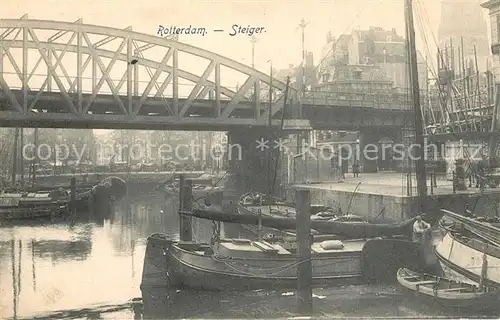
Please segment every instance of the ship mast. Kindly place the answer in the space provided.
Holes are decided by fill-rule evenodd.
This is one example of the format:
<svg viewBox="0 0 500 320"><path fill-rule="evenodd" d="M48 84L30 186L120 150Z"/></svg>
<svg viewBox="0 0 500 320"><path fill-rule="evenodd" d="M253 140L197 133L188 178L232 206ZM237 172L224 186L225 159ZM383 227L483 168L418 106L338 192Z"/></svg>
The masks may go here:
<svg viewBox="0 0 500 320"><path fill-rule="evenodd" d="M415 138L415 143L419 147L413 150L413 156L415 160L415 170L418 196L417 201L419 212L425 212L427 192L425 164L425 152L424 148L425 144L423 130L423 125L422 112L420 102L420 92L418 78L417 55L415 41L415 34L413 18L413 13L412 0L405 0L405 12L406 34L408 66L410 78L411 97L414 116Z"/></svg>

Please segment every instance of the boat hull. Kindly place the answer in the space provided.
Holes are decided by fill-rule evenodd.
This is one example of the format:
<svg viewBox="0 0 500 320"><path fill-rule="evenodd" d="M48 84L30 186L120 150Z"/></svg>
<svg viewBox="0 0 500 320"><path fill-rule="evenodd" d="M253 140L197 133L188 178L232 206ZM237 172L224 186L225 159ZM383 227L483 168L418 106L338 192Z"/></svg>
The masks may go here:
<svg viewBox="0 0 500 320"><path fill-rule="evenodd" d="M311 220L311 228L316 231L322 234L333 234L350 239L364 239L380 237L411 236L412 232L412 228L415 218L403 222L390 224L356 223L329 221ZM260 223L265 227L283 230L292 230L296 228L296 221L295 217L281 217L266 215L263 211L261 216L254 213L246 213L247 208L239 204L238 209L239 214L227 213L213 210L201 209L194 209L190 212L181 212L181 214L217 221L232 223L250 224L257 225Z"/></svg>
<svg viewBox="0 0 500 320"><path fill-rule="evenodd" d="M189 288L221 291L284 288L295 288L297 284L297 258L295 254L285 254L286 258L276 258L281 254L271 254L264 258L262 252L238 250L232 252L233 254L219 250L215 256L208 244L199 244L190 242L178 243L161 234L154 234L148 238L145 256L141 288L160 287ZM367 241L361 240L343 241L344 247L340 250L336 250L321 254L320 242L315 242L312 246L312 278L314 286L344 285L369 281L396 281L396 271L400 268L415 265L415 245L409 241L389 239L372 239ZM380 275L385 272L391 274L391 278ZM228 241L230 248L235 242ZM256 252L261 258L255 257Z"/></svg>
<svg viewBox="0 0 500 320"><path fill-rule="evenodd" d="M468 244L464 241L459 239L449 231L443 238L441 242L436 247L436 255L447 276L460 279L464 277L476 283L480 281L483 263L483 252L477 248L473 248L473 242ZM490 286L500 287L500 257L487 253L487 271L484 283Z"/></svg>
<svg viewBox="0 0 500 320"><path fill-rule="evenodd" d="M227 258L212 254L205 254L203 250L210 251L208 244L182 243L175 242L164 237L149 237L148 242L148 247L162 248L161 256L166 260L162 261L157 251L154 256L146 257L145 265L152 273L161 274L161 270L165 270L168 279L164 281L168 286L180 288L187 287L195 289L219 291L234 290L271 289L276 288L292 288L297 286L297 259L294 253L282 258L272 255L267 258L253 258L245 256ZM359 250L341 251L322 257L312 257L313 278L313 285L318 286L358 283L362 281L362 268L361 253L362 245L360 245ZM153 283L159 281L146 281L143 276L143 283ZM196 250L186 250L190 246L196 246Z"/></svg>
<svg viewBox="0 0 500 320"><path fill-rule="evenodd" d="M26 220L42 218L48 218L62 215L68 212L68 207L65 205L56 205L52 206L49 206L37 208L0 208L0 220L7 220L11 221L16 220Z"/></svg>

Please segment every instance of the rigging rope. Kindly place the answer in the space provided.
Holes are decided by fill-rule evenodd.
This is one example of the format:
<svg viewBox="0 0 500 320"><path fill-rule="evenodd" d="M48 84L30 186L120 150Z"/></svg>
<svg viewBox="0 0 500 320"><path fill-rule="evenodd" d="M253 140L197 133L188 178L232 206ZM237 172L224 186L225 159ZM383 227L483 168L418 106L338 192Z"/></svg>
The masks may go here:
<svg viewBox="0 0 500 320"><path fill-rule="evenodd" d="M427 41L426 34L429 33L431 35L435 45L439 48L434 32L429 28L428 32L424 32L424 19L430 27L431 23L427 11L421 1L417 0L416 2L420 9L422 16L420 14L419 10L416 10L417 14L417 18L420 22L422 26L422 36L427 50L430 51L430 47ZM474 174L478 178L486 181L486 176L481 172L472 172L474 158L473 160L468 149L469 144L464 148L462 147L465 159L468 165L464 170L464 174L469 175ZM481 197L477 197L471 212L474 212L480 198L485 197L490 200L489 196L484 193L484 187L480 187L480 193ZM436 79L438 87L441 88L441 86L438 74L439 70L436 72L432 64L431 73ZM450 123L449 128L452 135L459 140L463 140L459 137L454 125ZM448 111L445 105L445 110L441 109L441 118L452 120ZM445 93L440 88L437 93L441 97L440 104L444 99ZM440 53L437 58L442 60L441 61L446 69L449 70L449 66L445 64L445 61ZM453 85L453 94L459 94L459 89ZM459 119L459 115L457 114L457 119ZM446 114L442 114L444 110ZM486 184L484 182L480 185Z"/></svg>

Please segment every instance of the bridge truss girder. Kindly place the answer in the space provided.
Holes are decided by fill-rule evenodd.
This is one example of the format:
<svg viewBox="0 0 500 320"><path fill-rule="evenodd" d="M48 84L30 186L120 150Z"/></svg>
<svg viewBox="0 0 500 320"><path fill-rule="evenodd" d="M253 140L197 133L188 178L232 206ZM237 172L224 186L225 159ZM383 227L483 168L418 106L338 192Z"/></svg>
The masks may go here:
<svg viewBox="0 0 500 320"><path fill-rule="evenodd" d="M144 117L156 117L153 122L170 122L191 116L193 105L204 99L206 106L210 101L212 106L198 121L213 121L219 124L238 118L240 122L252 125L266 124L270 110L273 116L282 109L285 84L257 70L209 51L170 39L134 32L131 27L121 29L83 24L81 19L74 23L42 20L29 20L26 15L19 19L0 19L0 118L11 117L19 120L24 117L35 123L42 118L47 119L48 115L41 113L59 113L53 120L75 121L98 117L144 121ZM182 52L207 60L209 64L201 75L183 70L178 55ZM229 68L246 76L246 81L236 91L221 84L221 67ZM10 87L4 76L4 61L9 61L21 83L20 91ZM112 114L108 114L104 104L99 103L104 83L108 86L114 99ZM41 64L46 67L46 78L37 89L30 88L30 81ZM275 93L271 110L267 101L261 101L260 89L271 84ZM154 115L144 114L151 100L162 100L164 108ZM179 93L180 79L187 80L195 84L185 99L181 98ZM145 68L150 76L144 89L139 89L139 68ZM145 57L144 53L154 48L166 50L162 57L155 59ZM64 64L63 59L67 53L76 54L76 62L69 66ZM83 84L83 73L90 67L92 71L91 85ZM39 56L35 66L30 68L27 61L35 51ZM50 93L58 92L62 98L58 102L43 97ZM121 41L117 50L107 50L105 46L115 40ZM39 34L48 30L55 32L45 41ZM110 74L118 69L121 78L117 83ZM241 107L248 111L243 115L234 113ZM21 54L11 54L13 49L21 50ZM294 96L296 90L290 89L289 95ZM68 41L60 41L65 36L71 37ZM108 64L104 63L103 58L111 59ZM74 70L75 75L71 76L69 70ZM120 70L120 63L127 66ZM210 74L214 76L214 81L209 79ZM125 94L120 93L125 85ZM157 93L151 93L154 87ZM171 92L166 91L170 85ZM100 36L99 40L92 39Z"/></svg>

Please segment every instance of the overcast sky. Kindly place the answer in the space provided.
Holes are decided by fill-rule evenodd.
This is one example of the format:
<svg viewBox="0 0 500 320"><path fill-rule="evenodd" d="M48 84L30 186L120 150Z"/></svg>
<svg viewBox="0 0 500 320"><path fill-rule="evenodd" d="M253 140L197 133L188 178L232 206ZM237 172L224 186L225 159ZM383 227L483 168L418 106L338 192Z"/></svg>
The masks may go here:
<svg viewBox="0 0 500 320"><path fill-rule="evenodd" d="M134 30L155 35L159 25L183 27L190 25L194 27L205 27L209 32L206 36L194 35L183 35L180 41L207 49L247 64L251 65L251 44L248 36L242 35L232 37L228 34L233 24L248 25L265 27L267 32L259 36L256 46L256 68L263 70L268 70L268 60L272 60L274 65L279 68L286 67L289 63L298 64L301 58L301 34L298 26L302 17L309 23L305 32L305 44L307 50L314 52L316 62L321 59L321 49L325 42L327 30L331 30L335 36L355 28L365 29L372 25L390 29L395 27L399 34L404 35L404 27L403 0L332 0L328 1L312 0L280 0L268 1L256 0L240 1L236 0L230 1L149 0L145 1L109 0L47 0L43 1L17 0L3 3L0 12L0 18L17 18L27 13L29 18L71 21L83 18L84 23L102 25L120 28L132 26ZM435 0L415 1L415 9L423 16L427 16L426 30L432 25L432 32L436 34L440 16L440 0ZM212 33L212 29L225 29L225 33ZM416 39L420 42L419 47L423 49L422 40Z"/></svg>
<svg viewBox="0 0 500 320"><path fill-rule="evenodd" d="M264 0L201 1L188 0L63 0L24 0L8 1L4 0L0 12L0 18L18 18L26 13L30 19L73 21L82 18L84 23L120 28L132 26L135 31L150 34L157 34L158 25L182 27L205 27L208 31L208 35L181 35L180 41L212 51L251 66L251 38L247 35L229 36L233 24L266 28L267 32L257 36L258 40L255 46L255 67L268 74L270 59L276 69L285 68L290 64L298 65L301 60L301 32L298 26L302 18L308 23L305 32L305 49L313 52L315 63L322 59L321 50L325 43L327 31L332 31L334 36L344 33L348 33L353 29L366 29L373 25L388 29L395 28L400 35L404 35L404 0ZM434 40L437 36L440 17L440 0L414 0L415 21L417 34L417 47L423 55L435 57L436 47ZM426 49L421 34L422 24L426 30L430 53ZM214 33L213 29L224 29L223 33ZM470 0L481 4L480 0ZM458 20L449 23L460 23Z"/></svg>

